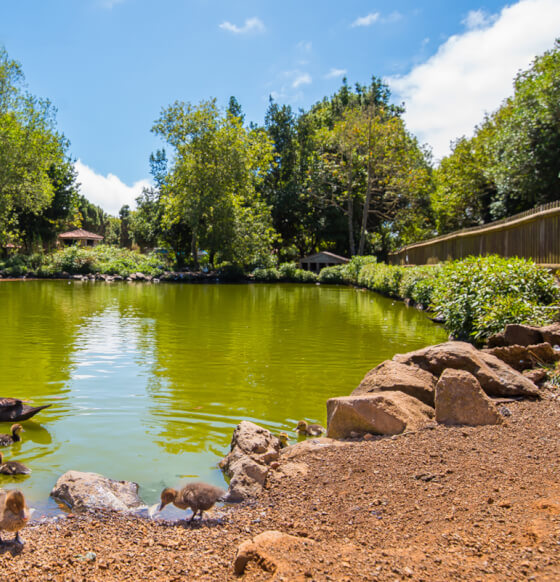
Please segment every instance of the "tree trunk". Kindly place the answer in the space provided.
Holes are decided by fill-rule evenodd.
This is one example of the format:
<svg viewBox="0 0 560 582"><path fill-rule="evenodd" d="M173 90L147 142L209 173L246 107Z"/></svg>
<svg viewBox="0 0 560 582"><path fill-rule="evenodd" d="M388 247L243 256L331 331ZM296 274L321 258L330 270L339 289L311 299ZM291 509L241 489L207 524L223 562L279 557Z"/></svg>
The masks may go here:
<svg viewBox="0 0 560 582"><path fill-rule="evenodd" d="M370 206L371 202L371 188L372 176L371 153L371 117L368 124L368 153L367 174L366 197L364 202L361 228L358 255L363 255L364 252L366 232Z"/></svg>
<svg viewBox="0 0 560 582"><path fill-rule="evenodd" d="M198 246L197 235L195 230L193 230L191 241L191 254L195 268L198 268Z"/></svg>
<svg viewBox="0 0 560 582"><path fill-rule="evenodd" d="M353 198L351 190L349 191L348 200L347 212L348 218L349 242L350 256L355 256L355 243L353 229Z"/></svg>

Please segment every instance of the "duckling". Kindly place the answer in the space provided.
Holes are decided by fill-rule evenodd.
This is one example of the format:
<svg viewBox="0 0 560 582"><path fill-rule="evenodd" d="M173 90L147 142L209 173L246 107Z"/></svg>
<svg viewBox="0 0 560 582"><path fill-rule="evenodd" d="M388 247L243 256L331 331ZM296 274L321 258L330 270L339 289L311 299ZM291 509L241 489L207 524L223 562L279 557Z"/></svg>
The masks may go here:
<svg viewBox="0 0 560 582"><path fill-rule="evenodd" d="M192 522L196 514L200 511L200 520L202 520L203 511L210 509L219 499L225 495L225 491L212 485L200 482L196 482L185 485L180 491L170 488L164 489L161 494L161 503L158 509L160 512L167 504L172 503L178 508L183 509L192 508L193 514L188 523Z"/></svg>
<svg viewBox="0 0 560 582"><path fill-rule="evenodd" d="M8 475L27 474L31 474L31 471L28 467L21 463L14 461L3 462L3 456L0 451L0 474Z"/></svg>
<svg viewBox="0 0 560 582"><path fill-rule="evenodd" d="M17 490L9 490L11 491L0 490L0 530L16 532L15 541L23 545L23 542L19 536L19 531L26 525L29 520L30 514L26 504L25 499L21 491ZM0 544L5 543L0 537Z"/></svg>
<svg viewBox="0 0 560 582"><path fill-rule="evenodd" d="M280 442L280 446L281 448L285 448L288 446L289 442L289 437L287 433L283 432L282 432L277 435L277 437Z"/></svg>
<svg viewBox="0 0 560 582"><path fill-rule="evenodd" d="M17 442L21 441L20 432L25 432L23 428L20 424L15 424L11 426L11 434L0 434L0 446L9 446Z"/></svg>
<svg viewBox="0 0 560 582"><path fill-rule="evenodd" d="M300 434L311 436L319 436L327 431L320 425L316 424L309 424L306 420L302 420L298 422L296 429Z"/></svg>

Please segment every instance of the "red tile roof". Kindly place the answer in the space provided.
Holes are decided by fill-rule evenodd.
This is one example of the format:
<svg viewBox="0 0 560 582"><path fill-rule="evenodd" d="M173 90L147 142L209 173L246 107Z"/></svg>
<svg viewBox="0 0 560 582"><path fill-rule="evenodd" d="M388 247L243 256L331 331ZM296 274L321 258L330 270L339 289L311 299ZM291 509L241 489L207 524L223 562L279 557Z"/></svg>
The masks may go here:
<svg viewBox="0 0 560 582"><path fill-rule="evenodd" d="M58 235L58 238L65 239L84 239L103 240L104 238L103 236L87 231L83 229L77 229L77 230L66 232Z"/></svg>

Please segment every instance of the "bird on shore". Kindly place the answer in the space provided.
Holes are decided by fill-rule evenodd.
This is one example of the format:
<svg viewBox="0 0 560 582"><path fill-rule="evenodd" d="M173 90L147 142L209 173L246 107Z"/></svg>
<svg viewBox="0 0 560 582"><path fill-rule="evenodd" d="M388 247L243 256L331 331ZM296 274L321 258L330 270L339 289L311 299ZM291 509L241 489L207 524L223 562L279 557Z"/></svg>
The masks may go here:
<svg viewBox="0 0 560 582"><path fill-rule="evenodd" d="M280 442L280 447L282 448L286 448L289 444L289 437L287 433L283 432L282 432L277 435L277 437Z"/></svg>
<svg viewBox="0 0 560 582"><path fill-rule="evenodd" d="M200 482L186 484L180 491L170 488L164 489L161 493L161 503L158 509L160 512L167 504L171 503L180 509L185 509L192 508L193 514L188 523L192 522L197 513L200 512L200 519L201 521L203 512L213 507L216 502L225 495L226 491L212 485Z"/></svg>
<svg viewBox="0 0 560 582"><path fill-rule="evenodd" d="M0 434L0 446L9 446L17 442L21 441L20 433L25 432L23 428L20 424L15 424L10 428L11 434Z"/></svg>
<svg viewBox="0 0 560 582"><path fill-rule="evenodd" d="M11 461L3 462L3 456L0 451L0 474L9 475L27 474L31 474L31 470L23 464L16 461Z"/></svg>
<svg viewBox="0 0 560 582"><path fill-rule="evenodd" d="M297 425L296 430L301 434L312 436L320 436L327 431L320 425L316 424L310 424L304 420L300 420Z"/></svg>
<svg viewBox="0 0 560 582"><path fill-rule="evenodd" d="M40 411L52 405L49 404L35 407L25 404L24 404L22 400L13 398L0 398L0 422L20 422L28 419Z"/></svg>
<svg viewBox="0 0 560 582"><path fill-rule="evenodd" d="M18 490L9 490L11 491L0 490L0 532L3 530L11 532L16 532L15 541L23 545L23 542L19 536L19 531L29 522L30 513L28 509L22 492ZM0 537L0 544L6 543Z"/></svg>

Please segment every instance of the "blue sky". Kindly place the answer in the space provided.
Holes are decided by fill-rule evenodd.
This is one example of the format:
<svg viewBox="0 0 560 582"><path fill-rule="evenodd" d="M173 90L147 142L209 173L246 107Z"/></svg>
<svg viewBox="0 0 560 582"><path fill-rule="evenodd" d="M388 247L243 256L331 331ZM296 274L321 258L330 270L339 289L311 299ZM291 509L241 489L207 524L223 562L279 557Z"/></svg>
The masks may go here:
<svg viewBox="0 0 560 582"><path fill-rule="evenodd" d="M493 111L510 92L514 72L527 66L536 55L553 46L555 36L560 36L560 0L481 1L451 0L412 1L396 0L330 2L311 0L273 2L262 0L21 0L14 2L3 1L0 10L0 43L23 67L30 92L51 99L58 109L58 126L71 141L71 155L76 158L83 194L114 214L123 203L131 203L149 179L149 153L162 145L149 131L161 108L178 99L195 103L214 96L224 107L230 95L236 95L249 120L262 124L270 95L296 108L305 108L337 90L344 75L350 83L367 84L373 74L387 80L397 101L404 100L407 107L406 122L415 135L432 146L436 158L446 154L450 140L470 132L486 111Z"/></svg>

